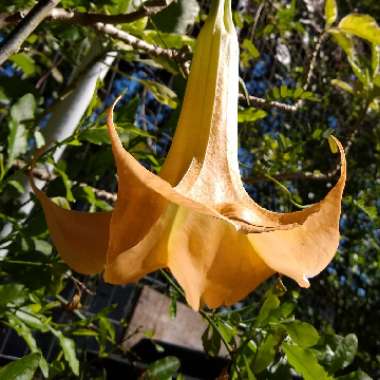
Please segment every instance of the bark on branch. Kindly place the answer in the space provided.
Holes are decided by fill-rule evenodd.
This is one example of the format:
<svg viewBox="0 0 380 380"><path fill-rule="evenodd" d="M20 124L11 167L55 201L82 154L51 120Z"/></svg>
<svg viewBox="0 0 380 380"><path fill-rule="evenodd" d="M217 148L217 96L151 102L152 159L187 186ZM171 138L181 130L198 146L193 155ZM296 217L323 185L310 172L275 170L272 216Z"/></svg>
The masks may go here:
<svg viewBox="0 0 380 380"><path fill-rule="evenodd" d="M40 0L18 24L15 28L0 46L0 66L13 54L17 52L20 48L22 44L28 37L38 26L51 12L61 0Z"/></svg>
<svg viewBox="0 0 380 380"><path fill-rule="evenodd" d="M109 15L105 14L70 11L62 8L58 8L52 9L46 17L48 20L57 21L83 25L91 25L99 22L106 24L121 24L133 22L145 17L149 17L160 12L169 6L174 0L148 0L140 8L135 11L125 14ZM18 12L12 15L6 14L0 14L0 27L20 22L25 18L23 12Z"/></svg>

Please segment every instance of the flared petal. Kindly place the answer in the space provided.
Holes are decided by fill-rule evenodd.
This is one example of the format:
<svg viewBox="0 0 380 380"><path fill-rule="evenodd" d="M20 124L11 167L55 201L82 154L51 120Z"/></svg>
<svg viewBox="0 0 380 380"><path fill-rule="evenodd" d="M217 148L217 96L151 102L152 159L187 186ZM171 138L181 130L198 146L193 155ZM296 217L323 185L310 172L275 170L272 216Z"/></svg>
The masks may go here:
<svg viewBox="0 0 380 380"><path fill-rule="evenodd" d="M233 304L244 297L261 283L274 273L255 252L248 239L247 235L237 232L235 228L225 221L195 212L190 209L171 204L140 242L131 248L118 254L114 259L108 261L105 271L105 281L115 284L122 284L136 281L149 273L161 268L169 268L185 292L187 302L194 310L198 310L201 303L205 303L210 307L216 307Z"/></svg>
<svg viewBox="0 0 380 380"><path fill-rule="evenodd" d="M270 276L274 273L253 250L247 236L237 231L226 222L196 213L191 210L180 208L177 213L171 232L169 243L168 266L176 279L185 291L187 301L193 309L197 310L201 303L205 303L208 307L213 308L233 304L244 297Z"/></svg>
<svg viewBox="0 0 380 380"><path fill-rule="evenodd" d="M258 234L249 234L249 239L255 250L270 268L293 279L302 287L309 287L308 279L317 275L329 264L336 252L339 244L339 222L341 210L341 203L346 177L346 162L343 148L339 141L334 138L341 154L341 172L339 180L322 201L304 210L287 214L277 214L280 223L294 223L299 224L288 230L280 230Z"/></svg>
<svg viewBox="0 0 380 380"><path fill-rule="evenodd" d="M103 212L91 213L68 210L58 206L44 194L45 193L38 189L31 177L31 182L33 189L43 208L45 216L52 240L63 261L73 269L78 272L84 274L94 274L102 271L106 261L106 255L109 238L109 229L112 212Z"/></svg>
<svg viewBox="0 0 380 380"><path fill-rule="evenodd" d="M167 267L168 255L168 242L171 230L178 206L173 205L169 205L159 218L153 224L142 239L138 243L131 247L121 251L116 252L112 251L108 258L104 274L104 278L106 282L114 284L124 284L136 281L148 274L158 269ZM111 242L114 235L115 234L111 234Z"/></svg>
<svg viewBox="0 0 380 380"><path fill-rule="evenodd" d="M158 221L170 205L183 206L201 214L220 219L232 225L236 229L240 228L236 222L227 218L213 208L199 202L195 201L179 192L166 181L152 173L143 166L131 155L123 147L113 123L113 112L111 107L108 116L108 127L117 168L118 178L118 195L111 219L109 248L107 256L108 262L112 262L116 256L134 246L144 238Z"/></svg>

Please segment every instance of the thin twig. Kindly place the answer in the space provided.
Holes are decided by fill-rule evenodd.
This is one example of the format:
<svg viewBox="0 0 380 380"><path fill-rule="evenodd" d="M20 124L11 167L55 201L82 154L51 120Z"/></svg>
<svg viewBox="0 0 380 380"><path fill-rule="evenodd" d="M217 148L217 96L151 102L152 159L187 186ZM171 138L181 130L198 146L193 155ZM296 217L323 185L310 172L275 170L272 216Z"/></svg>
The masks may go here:
<svg viewBox="0 0 380 380"><path fill-rule="evenodd" d="M59 0L40 0L30 11L26 16L14 29L0 46L0 66L13 54L17 52L20 48L22 44L29 36L38 26L50 13L55 6L61 1Z"/></svg>
<svg viewBox="0 0 380 380"><path fill-rule="evenodd" d="M295 112L299 110L304 104L304 99L299 99L295 104L291 105L277 101L273 101L254 96L249 96L249 100L255 107L260 108L267 109L276 108L286 112ZM303 88L302 86L304 92L308 91L310 86L311 82L316 66L318 55L322 45L328 37L328 33L322 33L319 38L316 45L309 63L305 78Z"/></svg>
<svg viewBox="0 0 380 380"><path fill-rule="evenodd" d="M96 23L91 26L98 31L118 40L122 41L126 43L132 47L137 50L141 50L153 56L158 57L164 57L178 61L182 61L187 59L187 54L181 51L173 49L167 49L155 46L128 33L110 24Z"/></svg>

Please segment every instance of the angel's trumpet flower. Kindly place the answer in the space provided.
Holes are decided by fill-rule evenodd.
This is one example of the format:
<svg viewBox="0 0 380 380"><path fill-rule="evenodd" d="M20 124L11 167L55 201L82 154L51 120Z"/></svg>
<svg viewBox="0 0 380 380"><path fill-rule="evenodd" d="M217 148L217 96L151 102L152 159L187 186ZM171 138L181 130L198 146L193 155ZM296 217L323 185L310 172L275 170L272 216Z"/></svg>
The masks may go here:
<svg viewBox="0 0 380 380"><path fill-rule="evenodd" d="M123 284L135 281L147 274L160 268L169 268L185 292L187 301L194 309L198 309L201 301L212 307L232 304L244 297L275 272L288 276L304 287L309 287L308 278L315 276L328 265L336 251L339 239L339 220L342 194L346 175L346 164L342 146L335 140L341 155L341 175L336 185L321 202L301 211L289 213L270 212L256 204L245 191L241 180L237 155L237 121L239 45L232 21L230 0L214 0L209 16L199 35L179 121L172 145L159 176L148 171L123 148L113 124L113 110L109 112L108 125L119 180L118 195L114 210L110 213L87 213L65 210L57 206L43 193L35 188L36 193L43 206L52 238L63 260L76 271L88 274L104 271L105 282Z"/></svg>

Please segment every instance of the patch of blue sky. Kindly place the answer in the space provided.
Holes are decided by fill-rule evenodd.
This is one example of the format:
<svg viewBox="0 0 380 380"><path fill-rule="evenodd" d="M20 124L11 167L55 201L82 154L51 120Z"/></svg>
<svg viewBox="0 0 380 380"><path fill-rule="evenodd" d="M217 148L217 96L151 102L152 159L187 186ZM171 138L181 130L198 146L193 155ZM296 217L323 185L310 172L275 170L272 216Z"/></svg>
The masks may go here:
<svg viewBox="0 0 380 380"><path fill-rule="evenodd" d="M332 275L336 275L337 273L336 269L335 269L333 264L331 264L326 268L328 269L326 269L328 273Z"/></svg>
<svg viewBox="0 0 380 380"><path fill-rule="evenodd" d="M259 96L264 96L265 94L268 89L268 83L266 79L261 80L251 79L246 83L246 87L248 91L249 94Z"/></svg>
<svg viewBox="0 0 380 380"><path fill-rule="evenodd" d="M11 78L9 77L20 76L22 75L22 74L21 70L16 69L11 63L7 62L5 62L0 68L0 76Z"/></svg>
<svg viewBox="0 0 380 380"><path fill-rule="evenodd" d="M329 127L329 128L334 129L334 130L338 128L338 120L334 115L330 115L330 117L329 115L327 119L327 123Z"/></svg>
<svg viewBox="0 0 380 380"><path fill-rule="evenodd" d="M362 288L358 288L357 291L357 295L361 298L365 298L366 296L366 290Z"/></svg>

